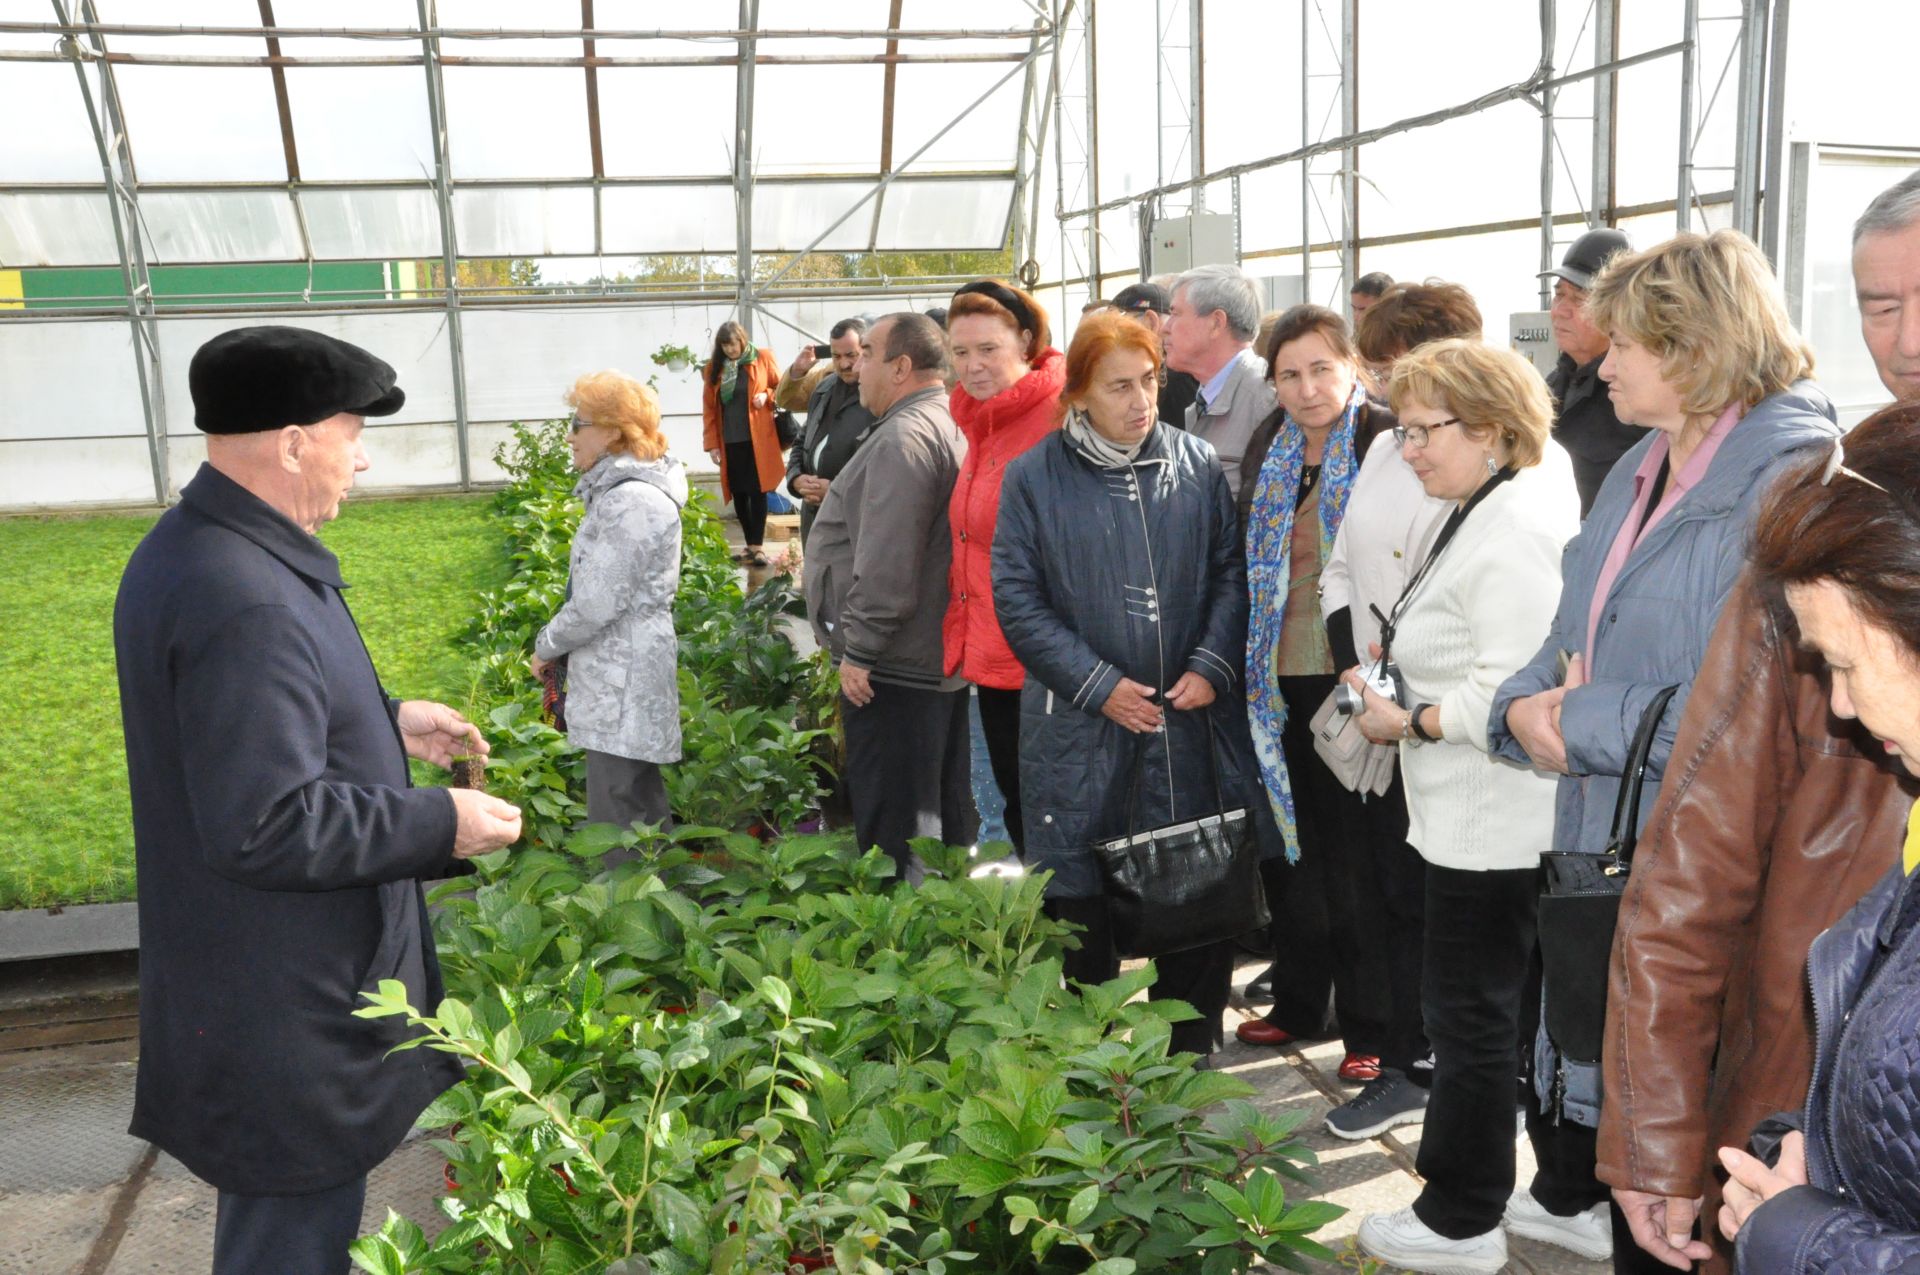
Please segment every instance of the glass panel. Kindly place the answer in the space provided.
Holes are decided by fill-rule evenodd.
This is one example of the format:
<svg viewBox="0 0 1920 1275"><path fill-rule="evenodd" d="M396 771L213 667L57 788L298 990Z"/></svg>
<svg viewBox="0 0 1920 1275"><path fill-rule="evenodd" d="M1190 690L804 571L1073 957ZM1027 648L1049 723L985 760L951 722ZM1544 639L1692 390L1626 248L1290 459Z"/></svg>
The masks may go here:
<svg viewBox="0 0 1920 1275"><path fill-rule="evenodd" d="M1301 28L1299 4L1275 4L1268 0L1208 0L1204 13L1206 41L1204 67L1204 160L1211 169L1240 164L1301 146ZM1185 121L1187 33L1169 31L1160 74L1184 87L1166 94L1166 129L1162 142L1169 179L1192 175ZM1144 150L1153 127L1155 80L1152 74L1130 86L1110 84L1107 71L1112 45L1107 14L1102 11L1098 25L1103 149L1128 142L1105 123L1108 101L1131 93L1148 113L1139 148ZM1320 136L1327 106L1337 95L1337 80L1313 79L1310 83L1312 102L1308 116L1315 139ZM1318 28L1313 28L1315 71L1338 66ZM1339 115L1335 109L1328 132L1337 134ZM1103 163L1102 194L1108 195L1107 165ZM1222 31L1232 31L1232 39L1218 38ZM1328 14L1337 24L1337 5Z"/></svg>
<svg viewBox="0 0 1920 1275"><path fill-rule="evenodd" d="M884 70L876 66L774 66L756 68L752 154L755 172L762 175L808 173L878 173L881 151L881 112ZM762 52L780 53L795 41L779 40L762 45ZM905 153L895 146L896 164Z"/></svg>
<svg viewBox="0 0 1920 1275"><path fill-rule="evenodd" d="M897 168L1013 68L1010 63L941 65L911 64L899 67L896 81L894 163ZM1025 72L1017 72L911 164L910 172L1012 170L1018 141L1019 111ZM1009 45L998 51L1026 52L1024 46Z"/></svg>
<svg viewBox="0 0 1920 1275"><path fill-rule="evenodd" d="M144 433L138 438L55 441L0 442L0 508L18 510L41 509L80 504L151 504L154 498L151 457Z"/></svg>
<svg viewBox="0 0 1920 1275"><path fill-rule="evenodd" d="M1398 279L1438 278L1461 284L1472 293L1483 315L1483 335L1490 343L1507 346L1513 313L1538 311L1538 228L1474 236L1440 239L1364 249L1359 267L1362 272L1381 270ZM1326 287L1339 288L1331 271L1323 279L1317 270L1314 301L1340 308L1347 298L1327 294Z"/></svg>
<svg viewBox="0 0 1920 1275"><path fill-rule="evenodd" d="M70 65L7 62L0 70L0 120L32 121L32 127L0 127L0 175L12 182L102 182L102 169L97 141L87 117L76 76Z"/></svg>
<svg viewBox="0 0 1920 1275"><path fill-rule="evenodd" d="M593 254L594 248L593 191L583 188L510 188L462 189L452 192L457 248L463 257L501 257Z"/></svg>
<svg viewBox="0 0 1920 1275"><path fill-rule="evenodd" d="M211 181L286 181L287 171L271 72L264 68L119 66L115 71L136 171L142 182ZM263 45L227 40L224 52L264 55ZM257 9L248 24L258 26Z"/></svg>
<svg viewBox="0 0 1920 1275"><path fill-rule="evenodd" d="M752 239L756 252L796 252L805 248L873 187L872 183L847 182L776 184L761 182L754 186L752 213ZM873 223L874 203L870 198L815 248L824 251L858 251L867 248Z"/></svg>
<svg viewBox="0 0 1920 1275"><path fill-rule="evenodd" d="M441 30L580 30L581 6L574 3L552 3L530 4L525 0L436 0L435 11ZM570 39L472 39L444 41L444 52L449 55L501 57L582 57L583 45L577 37ZM647 24L658 28L660 15L656 9L653 23Z"/></svg>
<svg viewBox="0 0 1920 1275"><path fill-rule="evenodd" d="M568 68L445 68L444 73L450 165L455 178L582 177L592 174L586 110L584 72ZM559 56L564 43L548 42L547 56ZM578 42L572 43L570 53L578 55ZM488 41L489 50L505 55Z"/></svg>
<svg viewBox="0 0 1920 1275"><path fill-rule="evenodd" d="M283 28L352 28L418 30L418 16L414 0L274 0L273 9L276 25ZM410 40L318 39L285 42L284 49L291 56L384 56L417 55L423 51L418 38ZM425 70L414 68L416 78L424 78Z"/></svg>
<svg viewBox="0 0 1920 1275"><path fill-rule="evenodd" d="M15 267L119 264L120 257L116 244L108 201L103 193L60 193L0 194L0 265Z"/></svg>
<svg viewBox="0 0 1920 1275"><path fill-rule="evenodd" d="M888 0L838 0L827 10L816 0L760 0L758 24L761 29L782 30L808 30L830 25L836 29L884 30L888 24ZM885 53L886 43L883 39L853 40L830 38L787 38L760 43L760 53L772 55L824 55L877 56ZM835 99L844 103L862 100L836 90ZM729 25L735 18L730 14L715 25ZM603 1L596 4L596 20L600 20ZM837 68L813 68L833 74ZM967 25L973 23L973 14L969 11ZM863 106L858 113L868 113Z"/></svg>
<svg viewBox="0 0 1920 1275"><path fill-rule="evenodd" d="M730 174L735 101L735 75L732 68L690 67L649 69L609 68L597 72L604 167L608 176L725 176ZM619 42L602 46L608 56L656 55L658 42ZM662 104L671 104L670 117L662 116ZM596 19L602 19L601 6L596 6Z"/></svg>
<svg viewBox="0 0 1920 1275"><path fill-rule="evenodd" d="M0 21L12 23L53 23L56 17L44 0L0 0ZM55 48L59 37L50 33L41 34L11 33L0 32L0 49L13 50L51 51ZM70 79L73 73L70 67L63 67Z"/></svg>
<svg viewBox="0 0 1920 1275"><path fill-rule="evenodd" d="M1426 0L1368 0L1360 6L1358 41L1363 65L1359 70L1359 123L1363 129L1456 104L1525 79L1540 60L1540 24L1538 0L1480 0L1472 6L1471 32L1463 28L1461 10ZM1314 16L1309 38L1316 41L1313 53L1315 70L1338 71L1340 30L1338 6L1327 4ZM1269 68L1275 83L1288 85L1297 97L1298 62ZM1206 14L1208 35L1219 29L1211 7ZM1326 133L1330 137L1341 132L1336 112ZM1648 6L1622 5L1622 10Z"/></svg>
<svg viewBox="0 0 1920 1275"><path fill-rule="evenodd" d="M166 26L251 28L262 26L257 0L96 0L95 7L103 23ZM168 55L265 56L264 41L258 37L237 37L187 34L157 35L117 35L105 37L108 49L113 52L164 54Z"/></svg>
<svg viewBox="0 0 1920 1275"><path fill-rule="evenodd" d="M1394 135L1361 149L1359 233L1364 237L1404 234L1430 229L1539 215L1540 126L1538 113L1525 103L1513 102L1425 129ZM1315 185L1319 200L1337 228L1341 194L1338 179L1316 168ZM1480 156L1492 161L1475 165L1472 181L1461 181L1462 156ZM1315 234L1321 233L1316 212Z"/></svg>
<svg viewBox="0 0 1920 1275"><path fill-rule="evenodd" d="M730 186L606 187L601 193L603 249L606 253L663 253L734 252L736 245L734 193Z"/></svg>
<svg viewBox="0 0 1920 1275"><path fill-rule="evenodd" d="M131 326L125 320L104 322L18 323L0 324L0 383L6 386L7 411L0 414L0 438L144 436L145 428L135 364Z"/></svg>
<svg viewBox="0 0 1920 1275"><path fill-rule="evenodd" d="M875 243L879 251L930 249L949 250L991 250L1003 247L1008 228L1013 182L911 181L900 178L886 190Z"/></svg>
<svg viewBox="0 0 1920 1275"><path fill-rule="evenodd" d="M143 223L148 234L150 264L232 261L283 261L304 259L299 229L290 197L286 193L266 191L224 192L170 192L149 190L140 196Z"/></svg>
<svg viewBox="0 0 1920 1275"><path fill-rule="evenodd" d="M433 179L435 167L425 73L421 67L288 68L285 75L302 179L307 181L405 179ZM391 48L357 42L363 51Z"/></svg>
<svg viewBox="0 0 1920 1275"><path fill-rule="evenodd" d="M438 213L433 192L427 189L379 189L323 190L303 189L298 196L305 215L313 255L320 259L440 258L442 250Z"/></svg>
<svg viewBox="0 0 1920 1275"><path fill-rule="evenodd" d="M944 0L904 0L900 25L901 30L1009 30L1030 28L1036 17L1035 5L1025 0L971 0L963 7L956 7ZM918 42L916 47L925 50L951 48L951 44ZM875 26L885 26L883 19Z"/></svg>

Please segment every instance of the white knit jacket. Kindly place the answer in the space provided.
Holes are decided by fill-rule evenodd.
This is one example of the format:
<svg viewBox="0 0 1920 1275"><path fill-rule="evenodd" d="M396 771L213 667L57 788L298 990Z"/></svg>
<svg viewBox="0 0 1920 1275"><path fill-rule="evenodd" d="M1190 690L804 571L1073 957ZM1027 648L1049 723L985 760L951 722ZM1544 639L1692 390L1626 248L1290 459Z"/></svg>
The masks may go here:
<svg viewBox="0 0 1920 1275"><path fill-rule="evenodd" d="M1562 453L1519 473L1487 496L1464 521L1413 596L1398 624L1391 654L1405 677L1412 702L1438 705L1443 743L1402 743L1401 760L1410 817L1409 841L1429 863L1462 871L1534 868L1552 838L1556 779L1489 756L1488 716L1497 687L1532 658L1545 638L1559 602L1562 550L1578 529L1579 503L1570 463Z"/></svg>

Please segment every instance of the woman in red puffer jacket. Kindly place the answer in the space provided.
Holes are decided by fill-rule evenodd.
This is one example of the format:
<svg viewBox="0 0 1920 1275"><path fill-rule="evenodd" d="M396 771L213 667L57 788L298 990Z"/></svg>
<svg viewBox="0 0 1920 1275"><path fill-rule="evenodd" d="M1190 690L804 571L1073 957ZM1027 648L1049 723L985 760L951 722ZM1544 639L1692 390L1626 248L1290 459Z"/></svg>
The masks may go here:
<svg viewBox="0 0 1920 1275"><path fill-rule="evenodd" d="M968 441L968 452L951 495L950 519L954 540L949 602L944 625L945 670L974 682L992 771L1006 802L1006 825L1016 851L1025 843L1019 796L1019 700L1026 673L1007 645L994 611L990 570L993 538L1006 466L1056 428L1057 402L1066 375L1063 354L1051 346L1047 314L1028 292L990 280L961 287L948 309L947 328L958 383L951 396L951 414Z"/></svg>

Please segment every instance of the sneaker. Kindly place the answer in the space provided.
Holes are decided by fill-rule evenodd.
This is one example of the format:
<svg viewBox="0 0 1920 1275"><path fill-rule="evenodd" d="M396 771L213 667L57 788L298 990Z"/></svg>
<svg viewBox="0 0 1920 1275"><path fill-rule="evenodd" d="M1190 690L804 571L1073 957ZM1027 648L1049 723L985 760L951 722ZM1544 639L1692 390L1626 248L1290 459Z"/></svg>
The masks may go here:
<svg viewBox="0 0 1920 1275"><path fill-rule="evenodd" d="M1448 1240L1425 1226L1410 1207L1393 1213L1369 1215L1358 1224L1358 1244L1369 1256L1406 1271L1432 1275L1498 1275L1507 1265L1508 1255L1505 1233L1498 1228L1464 1240Z"/></svg>
<svg viewBox="0 0 1920 1275"><path fill-rule="evenodd" d="M1386 1068L1379 1077L1367 1083L1358 1095L1332 1110L1326 1117L1326 1127L1334 1136L1353 1141L1368 1139L1399 1125L1423 1122L1429 1093L1412 1082L1404 1072Z"/></svg>
<svg viewBox="0 0 1920 1275"><path fill-rule="evenodd" d="M1506 1207L1503 1223L1509 1233L1560 1247L1593 1261L1609 1261L1613 1251L1612 1225L1609 1207L1604 1201L1570 1217L1551 1214L1524 1189L1511 1195Z"/></svg>

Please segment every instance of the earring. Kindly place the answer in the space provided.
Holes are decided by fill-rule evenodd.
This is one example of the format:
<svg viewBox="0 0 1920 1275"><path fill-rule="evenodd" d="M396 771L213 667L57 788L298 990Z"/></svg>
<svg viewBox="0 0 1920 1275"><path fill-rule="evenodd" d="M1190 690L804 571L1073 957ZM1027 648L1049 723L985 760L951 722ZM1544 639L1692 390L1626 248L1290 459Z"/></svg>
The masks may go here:
<svg viewBox="0 0 1920 1275"><path fill-rule="evenodd" d="M1497 476L1499 468L1496 461L1490 453L1485 457L1485 463L1489 477Z"/></svg>

